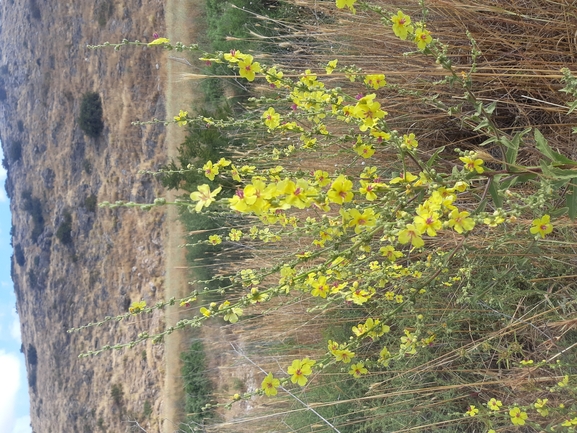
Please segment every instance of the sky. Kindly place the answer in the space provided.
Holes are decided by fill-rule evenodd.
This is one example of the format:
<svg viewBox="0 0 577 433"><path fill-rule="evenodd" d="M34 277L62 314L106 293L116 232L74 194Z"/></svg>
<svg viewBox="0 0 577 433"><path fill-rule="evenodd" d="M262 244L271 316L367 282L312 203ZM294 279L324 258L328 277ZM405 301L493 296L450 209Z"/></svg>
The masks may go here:
<svg viewBox="0 0 577 433"><path fill-rule="evenodd" d="M4 184L6 177L6 170L0 166L0 433L30 433L29 400L26 372L23 355L20 351L21 343L19 318L16 313L15 304L16 300L10 274L10 262L12 254L12 248L10 244L11 217L8 199L5 192ZM0 160L4 159L0 148Z"/></svg>

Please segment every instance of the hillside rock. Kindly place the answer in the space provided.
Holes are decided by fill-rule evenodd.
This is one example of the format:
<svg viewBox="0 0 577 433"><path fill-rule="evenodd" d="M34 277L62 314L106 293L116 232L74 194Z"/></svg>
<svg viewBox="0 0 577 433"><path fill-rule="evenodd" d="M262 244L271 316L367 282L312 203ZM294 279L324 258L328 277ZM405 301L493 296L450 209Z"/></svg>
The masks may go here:
<svg viewBox="0 0 577 433"><path fill-rule="evenodd" d="M96 202L121 200L150 203L159 192L158 183L149 175L137 174L141 170L155 170L165 162L164 127L156 125L132 126L131 121L165 118L165 102L161 82L165 55L160 49L136 48L116 52L111 49L92 51L86 45L124 39L150 41L154 32L164 33L164 2L148 0L77 2L49 2L45 0L6 0L0 4L0 133L8 176L6 188L11 200L15 254L11 265L30 385L31 423L35 433L132 432L136 421L150 433L159 430L163 375L163 347L150 343L89 358L78 358L79 353L112 343L132 341L141 331L160 332L164 327L162 312L69 334L66 330L126 312L131 302L145 299L150 306L163 299L162 278L165 268L163 246L165 214L163 208L146 212L133 208L98 208ZM103 103L104 132L97 138L88 138L77 122L82 94L97 91Z"/></svg>

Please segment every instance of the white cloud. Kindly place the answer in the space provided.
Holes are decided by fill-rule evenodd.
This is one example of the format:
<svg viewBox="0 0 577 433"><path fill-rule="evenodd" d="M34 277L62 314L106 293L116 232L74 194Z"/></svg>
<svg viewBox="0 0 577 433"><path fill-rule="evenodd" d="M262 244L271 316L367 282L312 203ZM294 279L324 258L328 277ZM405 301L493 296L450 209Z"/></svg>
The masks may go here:
<svg viewBox="0 0 577 433"><path fill-rule="evenodd" d="M21 343L21 331L20 324L18 316L14 314L16 316L12 322L10 326L10 334L14 340L15 340L19 343Z"/></svg>
<svg viewBox="0 0 577 433"><path fill-rule="evenodd" d="M30 421L30 417L31 416L27 415L26 416L20 417L16 419L15 425L13 430L12 433L31 433Z"/></svg>
<svg viewBox="0 0 577 433"><path fill-rule="evenodd" d="M2 385L0 389L0 433L12 433L16 423L15 410L15 401L17 392L19 388L20 378L20 365L18 357L14 354L8 353L4 351L0 351L0 382Z"/></svg>

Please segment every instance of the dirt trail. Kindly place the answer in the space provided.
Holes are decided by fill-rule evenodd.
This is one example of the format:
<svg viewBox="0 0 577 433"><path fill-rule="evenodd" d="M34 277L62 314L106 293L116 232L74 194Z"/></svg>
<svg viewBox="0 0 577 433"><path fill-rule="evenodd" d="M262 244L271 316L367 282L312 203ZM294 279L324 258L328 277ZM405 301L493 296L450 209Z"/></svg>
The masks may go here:
<svg viewBox="0 0 577 433"><path fill-rule="evenodd" d="M180 353L188 348L188 337L183 331L174 333L165 339L165 380L162 413L162 433L172 433L178 430L177 420L180 419L184 395L182 387ZM185 297L189 292L185 255L185 250L177 246L183 243L183 229L178 220L178 210L174 207L169 207L167 211L165 244L166 260L165 297L168 301L171 297ZM187 53L166 52L166 68L167 74L164 81L165 87L167 119L173 117L182 109L187 110L194 101L194 95L190 83L182 82L182 73L191 72L191 68L178 60L187 58ZM195 42L195 29L200 9L200 0L168 0L165 9L167 36L173 42L181 41L186 44ZM175 158L177 154L177 147L184 140L185 130L174 125L168 125L165 144L169 158ZM166 310L166 323L169 327L179 320L178 308L174 307ZM170 192L167 198L173 198L176 194Z"/></svg>

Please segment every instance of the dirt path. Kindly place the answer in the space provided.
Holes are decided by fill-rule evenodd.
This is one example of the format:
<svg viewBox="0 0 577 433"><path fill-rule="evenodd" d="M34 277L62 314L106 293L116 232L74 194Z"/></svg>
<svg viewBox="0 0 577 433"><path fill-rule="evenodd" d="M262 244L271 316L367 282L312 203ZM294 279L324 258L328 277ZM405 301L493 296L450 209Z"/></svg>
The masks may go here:
<svg viewBox="0 0 577 433"><path fill-rule="evenodd" d="M185 332L177 332L165 338L165 379L162 412L162 433L172 433L178 430L178 422L184 397L181 378L181 370L180 353L188 348L188 339ZM166 260L165 297L168 301L171 297L184 297L190 292L188 284L185 255L185 250L177 246L183 243L183 229L178 220L178 213L176 207L169 207L167 211L165 244ZM190 72L192 68L174 59L188 57L183 53L168 52L166 56L166 75L165 79L166 111L167 118L174 116L182 109L187 110L194 101L194 95L190 83L180 81L184 72ZM200 0L190 0L185 2L180 0L168 0L165 9L167 36L172 42L195 43L195 23L198 18L200 7ZM169 158L177 157L177 147L184 140L185 130L170 124L167 129L165 145ZM172 325L180 318L176 306L166 311L166 326ZM175 195L172 191L168 198Z"/></svg>

